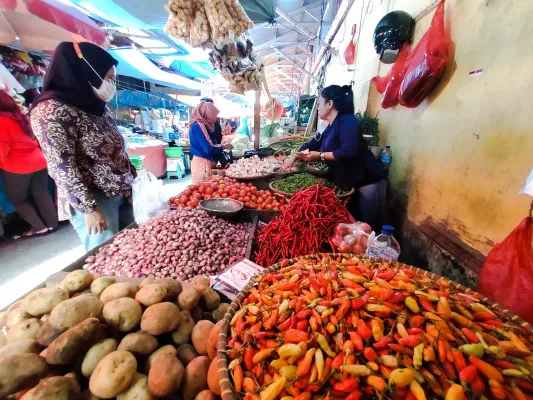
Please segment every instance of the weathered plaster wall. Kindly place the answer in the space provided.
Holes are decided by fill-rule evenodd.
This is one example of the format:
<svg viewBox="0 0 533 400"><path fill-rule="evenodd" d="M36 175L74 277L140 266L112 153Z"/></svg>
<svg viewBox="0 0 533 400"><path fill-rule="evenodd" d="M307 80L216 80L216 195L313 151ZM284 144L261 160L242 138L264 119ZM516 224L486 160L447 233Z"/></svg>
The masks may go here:
<svg viewBox="0 0 533 400"><path fill-rule="evenodd" d="M389 199L393 210L417 226L429 220L480 253L487 254L494 243L500 241L526 216L531 198L518 193L533 164L533 26L530 22L533 11L533 2L520 0L448 0L446 4L447 22L451 28L453 57L440 84L418 108L411 110L400 106L387 110L380 109L381 96L368 84L371 76L387 74L388 67L378 62L370 40L377 21L389 10L401 9L415 15L431 4L433 0L393 0L380 2L373 0L373 11L367 15L359 45L355 71L350 71L335 58L328 71L327 82L343 84L355 77L354 90L358 109L367 109L374 114L379 112L381 143L392 145L393 161L389 183ZM346 22L348 26L359 22L368 2L357 1ZM417 21L415 44L427 29L434 11ZM484 69L483 75L473 78L469 77L469 71ZM340 57L349 39L347 34L345 42L340 44Z"/></svg>

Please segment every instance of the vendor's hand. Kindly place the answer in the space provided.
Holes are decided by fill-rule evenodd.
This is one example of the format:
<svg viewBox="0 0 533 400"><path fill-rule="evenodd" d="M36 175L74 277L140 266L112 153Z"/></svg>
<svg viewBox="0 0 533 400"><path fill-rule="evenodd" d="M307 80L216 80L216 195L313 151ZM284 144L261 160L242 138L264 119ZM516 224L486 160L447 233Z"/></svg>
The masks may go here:
<svg viewBox="0 0 533 400"><path fill-rule="evenodd" d="M308 153L298 153L298 157L303 160L308 162L315 161L319 161L320 159L320 152L314 151L312 151Z"/></svg>
<svg viewBox="0 0 533 400"><path fill-rule="evenodd" d="M287 172L291 171L293 167L297 157L296 154L294 154L287 158L281 166L279 171L283 173L283 172Z"/></svg>
<svg viewBox="0 0 533 400"><path fill-rule="evenodd" d="M233 148L232 144L228 143L227 143L223 145L224 149L228 150L232 150Z"/></svg>
<svg viewBox="0 0 533 400"><path fill-rule="evenodd" d="M89 235L102 233L107 230L107 226L105 217L98 209L90 213L85 214L85 223L87 228L87 232Z"/></svg>

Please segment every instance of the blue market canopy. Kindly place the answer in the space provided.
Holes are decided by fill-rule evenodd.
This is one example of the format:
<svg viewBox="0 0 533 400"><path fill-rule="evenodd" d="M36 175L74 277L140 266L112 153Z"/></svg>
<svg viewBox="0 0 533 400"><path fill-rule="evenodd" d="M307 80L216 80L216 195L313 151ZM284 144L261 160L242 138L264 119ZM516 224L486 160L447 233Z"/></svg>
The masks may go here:
<svg viewBox="0 0 533 400"><path fill-rule="evenodd" d="M114 108L118 103L118 107L137 107L166 108L164 109L183 111L190 106L176 99L175 99L164 93L158 92L145 92L130 90L119 90L117 93L117 101L109 102Z"/></svg>
<svg viewBox="0 0 533 400"><path fill-rule="evenodd" d="M145 56L158 65L171 70L183 76L200 79L210 79L215 76L215 71L209 62L201 61L192 61L190 56L168 56L156 54L145 54Z"/></svg>
<svg viewBox="0 0 533 400"><path fill-rule="evenodd" d="M136 49L132 48L123 48L121 49L113 49L109 50L110 54L119 61L117 68L117 74L135 78L156 83L161 85L189 91L199 91L206 88L203 83L174 74L169 73L161 70L148 59L143 53Z"/></svg>

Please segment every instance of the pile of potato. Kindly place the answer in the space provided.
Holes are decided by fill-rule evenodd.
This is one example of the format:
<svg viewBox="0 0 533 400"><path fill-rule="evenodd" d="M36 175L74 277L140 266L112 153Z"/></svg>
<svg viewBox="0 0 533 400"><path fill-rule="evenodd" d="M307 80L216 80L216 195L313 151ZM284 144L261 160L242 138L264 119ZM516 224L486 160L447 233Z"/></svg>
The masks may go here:
<svg viewBox="0 0 533 400"><path fill-rule="evenodd" d="M210 286L208 278L198 278L193 282L182 283L171 278L118 281L115 277L104 276L96 278L88 271L79 270L69 273L57 287L39 289L29 294L0 315L0 399L14 394L17 399L28 400L55 399L61 400L88 399L146 400L175 395L178 391L183 400L214 400L220 393L217 363L217 350L218 335L224 314L229 307Z"/></svg>
<svg viewBox="0 0 533 400"><path fill-rule="evenodd" d="M237 0L170 0L166 8L169 13L168 20L164 31L170 35L185 41L193 46L211 47L211 45L219 47L235 41L238 37L249 29L253 27L253 23L248 17Z"/></svg>

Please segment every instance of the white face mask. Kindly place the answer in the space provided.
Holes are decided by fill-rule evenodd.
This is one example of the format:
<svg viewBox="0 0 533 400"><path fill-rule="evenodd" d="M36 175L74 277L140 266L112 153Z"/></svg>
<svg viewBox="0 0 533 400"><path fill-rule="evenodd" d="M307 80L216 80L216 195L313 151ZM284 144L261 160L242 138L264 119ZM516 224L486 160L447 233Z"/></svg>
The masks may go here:
<svg viewBox="0 0 533 400"><path fill-rule="evenodd" d="M101 86L98 88L96 88L91 85L94 93L99 99L105 102L109 102L114 96L116 92L116 85L113 83L107 80L103 80Z"/></svg>

